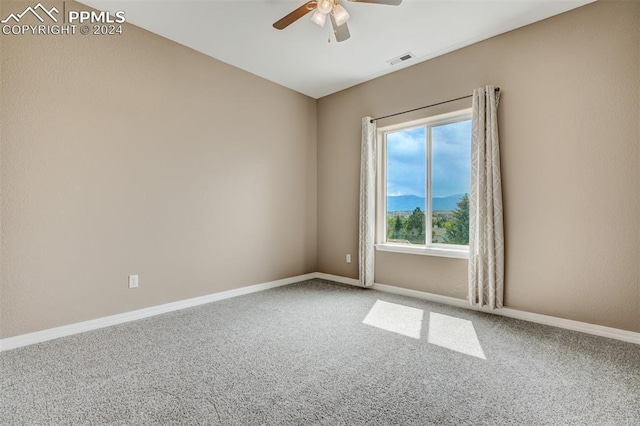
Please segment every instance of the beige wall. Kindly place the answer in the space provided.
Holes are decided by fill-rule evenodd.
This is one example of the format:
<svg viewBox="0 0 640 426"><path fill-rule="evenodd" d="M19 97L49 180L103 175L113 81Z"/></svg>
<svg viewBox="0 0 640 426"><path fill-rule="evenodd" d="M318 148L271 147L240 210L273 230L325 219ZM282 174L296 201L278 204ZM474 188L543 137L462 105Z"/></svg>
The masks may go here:
<svg viewBox="0 0 640 426"><path fill-rule="evenodd" d="M123 36L2 36L0 103L2 256L0 338L6 337L314 271L316 267L316 101L130 25L125 25ZM127 288L127 275L140 274L140 287L134 291ZM3 2L0 15L6 16L17 4ZM84 6L67 2L67 8Z"/></svg>
<svg viewBox="0 0 640 426"><path fill-rule="evenodd" d="M469 94L480 85L495 84L502 88L500 121L506 237L506 305L512 308L640 332L640 2L598 2L323 98L318 101L318 269L323 272L357 278L357 263L345 264L344 253L357 253L360 118L366 115L379 116ZM376 258L376 282L461 298L466 298L466 260L378 252ZM468 100L422 113L435 114L471 106Z"/></svg>

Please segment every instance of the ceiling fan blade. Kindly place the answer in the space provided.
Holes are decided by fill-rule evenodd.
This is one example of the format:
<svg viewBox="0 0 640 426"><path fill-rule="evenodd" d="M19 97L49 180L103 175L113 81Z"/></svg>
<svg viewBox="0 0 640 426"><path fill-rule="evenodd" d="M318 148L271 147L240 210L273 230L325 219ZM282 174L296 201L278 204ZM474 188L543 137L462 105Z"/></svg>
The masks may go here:
<svg viewBox="0 0 640 426"><path fill-rule="evenodd" d="M283 30L284 29L293 23L307 14L317 6L317 0L312 0L307 2L284 17L278 21L273 24L273 27L279 30Z"/></svg>
<svg viewBox="0 0 640 426"><path fill-rule="evenodd" d="M390 5L397 6L401 4L403 0L350 0L348 1L353 2L370 3L377 4Z"/></svg>
<svg viewBox="0 0 640 426"><path fill-rule="evenodd" d="M334 34L337 42L341 42L346 40L350 38L350 32L348 26L346 22L341 26L337 26L335 19L331 13L329 15L333 29Z"/></svg>

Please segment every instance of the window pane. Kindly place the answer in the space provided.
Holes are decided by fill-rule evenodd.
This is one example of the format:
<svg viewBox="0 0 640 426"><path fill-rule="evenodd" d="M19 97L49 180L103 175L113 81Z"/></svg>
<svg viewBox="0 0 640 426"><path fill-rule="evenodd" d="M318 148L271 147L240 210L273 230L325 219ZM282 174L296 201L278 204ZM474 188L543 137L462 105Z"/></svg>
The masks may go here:
<svg viewBox="0 0 640 426"><path fill-rule="evenodd" d="M387 176L387 241L396 243L413 244L425 244L425 193L426 171L426 132L425 127L399 131L387 134L387 162L386 166Z"/></svg>
<svg viewBox="0 0 640 426"><path fill-rule="evenodd" d="M445 244L468 245L469 239L469 213L468 194L470 186L470 162L471 120L432 127L432 243L437 244Z"/></svg>

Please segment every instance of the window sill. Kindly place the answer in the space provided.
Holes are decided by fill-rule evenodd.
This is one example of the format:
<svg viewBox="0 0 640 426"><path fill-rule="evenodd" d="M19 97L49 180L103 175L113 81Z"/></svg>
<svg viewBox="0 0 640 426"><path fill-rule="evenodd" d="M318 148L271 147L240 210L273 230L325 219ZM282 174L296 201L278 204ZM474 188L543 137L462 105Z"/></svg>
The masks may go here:
<svg viewBox="0 0 640 426"><path fill-rule="evenodd" d="M375 246L377 251L391 252L395 253L412 254L452 258L465 259L469 259L469 250L456 248L455 249L427 247L422 246L420 247L415 247L404 245L394 244L390 244L376 244Z"/></svg>

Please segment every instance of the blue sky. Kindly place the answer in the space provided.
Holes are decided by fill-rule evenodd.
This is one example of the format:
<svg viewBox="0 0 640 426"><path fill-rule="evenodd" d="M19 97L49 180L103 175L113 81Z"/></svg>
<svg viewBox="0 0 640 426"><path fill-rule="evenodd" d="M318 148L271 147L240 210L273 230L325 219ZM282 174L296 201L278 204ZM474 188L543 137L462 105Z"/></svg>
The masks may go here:
<svg viewBox="0 0 640 426"><path fill-rule="evenodd" d="M434 197L442 197L469 192L470 164L470 143L471 121L465 121L433 127L432 133L433 177L432 191ZM387 195L391 196L404 195L415 195L421 197L425 197L425 152L426 148L425 127L389 133L387 139Z"/></svg>

